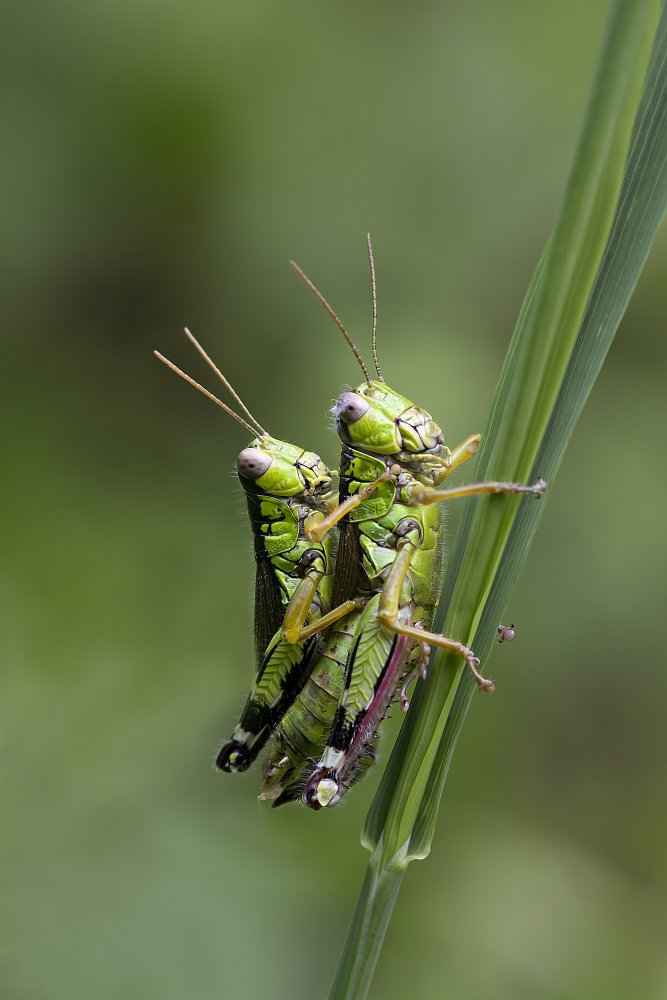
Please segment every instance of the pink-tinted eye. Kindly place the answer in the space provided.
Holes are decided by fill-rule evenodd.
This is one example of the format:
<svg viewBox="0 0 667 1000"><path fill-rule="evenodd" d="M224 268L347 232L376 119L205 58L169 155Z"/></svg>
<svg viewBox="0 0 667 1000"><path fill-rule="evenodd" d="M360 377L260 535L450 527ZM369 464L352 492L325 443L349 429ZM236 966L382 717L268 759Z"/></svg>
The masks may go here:
<svg viewBox="0 0 667 1000"><path fill-rule="evenodd" d="M335 409L336 417L346 424L350 424L359 420L368 410L370 405L369 402L354 392L345 392L339 398L336 404Z"/></svg>
<svg viewBox="0 0 667 1000"><path fill-rule="evenodd" d="M272 457L268 455L258 448L249 447L241 451L237 458L237 468L240 475L247 479L256 480L266 473L273 461Z"/></svg>

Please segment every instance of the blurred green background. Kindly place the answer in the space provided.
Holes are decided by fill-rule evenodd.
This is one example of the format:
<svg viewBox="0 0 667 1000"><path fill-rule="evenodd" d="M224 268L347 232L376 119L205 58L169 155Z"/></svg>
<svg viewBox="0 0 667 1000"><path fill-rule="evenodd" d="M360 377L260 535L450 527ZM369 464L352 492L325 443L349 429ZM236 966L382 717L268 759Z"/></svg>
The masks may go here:
<svg viewBox="0 0 667 1000"><path fill-rule="evenodd" d="M211 768L217 744L230 733L252 677L252 542L233 468L245 439L240 429L157 364L153 347L212 384L180 330L188 323L270 430L336 459L327 408L341 386L360 376L336 329L286 267L293 256L310 272L368 354L370 318L365 232L373 232L378 272L381 359L389 381L434 412L452 445L481 428L523 293L556 215L604 27L608 2L419 4L194 3L62 0L61 4L10 4L3 16L2 280L4 379L2 638L3 932L0 965L5 1000L210 1000L220 997L325 997L366 861L358 834L381 768L331 813L267 809L256 802L257 774L227 778ZM667 684L662 657L665 473L656 425L664 401L666 233L663 229L553 490L528 565L507 612L520 638L493 655L497 695L475 702L452 768L432 857L409 870L372 991L372 997L541 998L663 998L667 993L664 709Z"/></svg>

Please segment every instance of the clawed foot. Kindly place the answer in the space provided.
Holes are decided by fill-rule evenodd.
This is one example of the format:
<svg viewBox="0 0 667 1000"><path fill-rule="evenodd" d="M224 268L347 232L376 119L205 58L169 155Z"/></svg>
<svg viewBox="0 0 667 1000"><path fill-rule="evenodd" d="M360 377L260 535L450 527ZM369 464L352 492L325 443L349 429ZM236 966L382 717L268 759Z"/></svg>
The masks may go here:
<svg viewBox="0 0 667 1000"><path fill-rule="evenodd" d="M547 488L547 483L543 478L539 478L532 486L526 486L519 483L511 482L498 482L494 484L495 488L493 492L497 493L524 494L531 495L541 499Z"/></svg>
<svg viewBox="0 0 667 1000"><path fill-rule="evenodd" d="M489 693L495 692L495 686L493 681L482 676L477 669L480 664L479 658L474 655L470 649L465 655L466 662L480 690Z"/></svg>

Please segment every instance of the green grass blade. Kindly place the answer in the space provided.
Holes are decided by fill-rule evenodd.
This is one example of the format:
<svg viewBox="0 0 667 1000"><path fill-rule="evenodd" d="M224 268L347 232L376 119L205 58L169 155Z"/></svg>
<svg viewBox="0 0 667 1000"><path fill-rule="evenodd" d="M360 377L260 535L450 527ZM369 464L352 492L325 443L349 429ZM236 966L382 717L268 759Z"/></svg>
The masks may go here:
<svg viewBox="0 0 667 1000"><path fill-rule="evenodd" d="M533 472L541 471L549 481L553 482L570 436L596 379L637 282L657 229L667 209L667 10L665 6L662 13L635 127L620 197L609 239L575 346ZM411 851L426 853L431 842L443 785L456 742L475 689L466 675L459 684L411 842ZM480 631L493 632L543 511L539 505L524 504L520 509L512 528L480 625Z"/></svg>
<svg viewBox="0 0 667 1000"><path fill-rule="evenodd" d="M353 1000L366 995L377 963L386 931L405 872L404 870L385 872L381 871L374 865L369 865L367 869L353 918L349 928L344 953L355 955L356 961L340 962L331 990L331 996L341 1000Z"/></svg>
<svg viewBox="0 0 667 1000"><path fill-rule="evenodd" d="M484 434L474 474L477 479L493 478L527 481L539 474L552 480L574 422L560 405L561 390L584 355L576 350L601 269L622 192L626 164L658 14L658 4L647 3L617 4L613 10L561 213L528 294L508 352ZM468 502L449 564L441 608L447 610L445 632L470 643L484 660L489 655L495 636L495 628L512 583L518 575L544 504L527 498L495 497L486 502ZM431 845L422 835L427 827L420 821L420 837L412 836L425 794L431 801L433 770L442 771L438 750L464 668L453 657L435 657L428 685L409 715L366 825L363 842L372 847L383 833L384 862L425 856ZM586 397L582 393L577 413Z"/></svg>
<svg viewBox="0 0 667 1000"><path fill-rule="evenodd" d="M601 368L647 257L657 229L667 209L667 6L662 14L635 128L620 198L610 236L585 315L534 470L541 469L552 483L571 434ZM443 786L456 743L475 689L466 675L459 684L417 823L411 839L411 850L425 852L431 843ZM520 510L512 529L480 627L492 631L509 594L513 578L513 562L521 545L532 540L541 512L540 507L526 504Z"/></svg>
<svg viewBox="0 0 667 1000"><path fill-rule="evenodd" d="M502 372L476 464L475 478L531 479L541 474L552 483L567 443L632 293L667 201L667 11L655 1L614 4L579 143L559 218L526 297ZM366 822L361 840L373 851L364 888L330 998L364 997L388 921L395 894L386 894L378 907L372 887L403 870L410 860L429 854L440 799L452 754L474 691L460 663L452 657L434 656L427 684L419 686ZM545 502L496 496L487 501L468 501L450 558L438 628L446 611L446 633L471 642L484 661L492 647L504 604L525 558ZM362 913L364 934L355 931Z"/></svg>

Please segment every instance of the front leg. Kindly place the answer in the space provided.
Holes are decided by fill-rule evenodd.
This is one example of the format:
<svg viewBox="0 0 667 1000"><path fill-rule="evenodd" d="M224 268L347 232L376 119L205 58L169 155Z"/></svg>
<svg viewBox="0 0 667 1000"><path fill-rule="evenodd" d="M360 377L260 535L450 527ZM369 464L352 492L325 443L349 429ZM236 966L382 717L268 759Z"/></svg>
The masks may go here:
<svg viewBox="0 0 667 1000"><path fill-rule="evenodd" d="M449 454L449 458L443 468L434 478L434 485L439 485L443 480L457 469L470 458L477 453L481 439L481 434L472 435L459 445L454 451Z"/></svg>
<svg viewBox="0 0 667 1000"><path fill-rule="evenodd" d="M325 517L319 514L314 514L306 521L305 530L306 538L312 542L319 542L342 519L372 496L382 484L396 479L401 470L399 466L392 466L375 480L365 485L356 493L346 499Z"/></svg>

